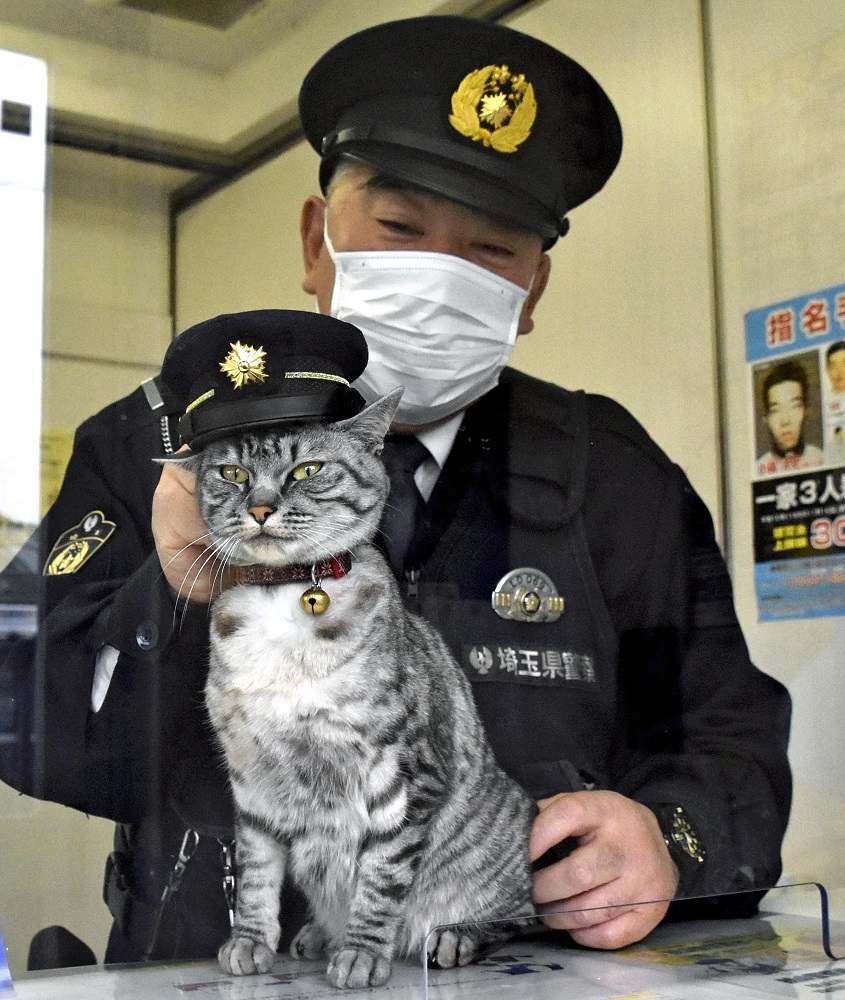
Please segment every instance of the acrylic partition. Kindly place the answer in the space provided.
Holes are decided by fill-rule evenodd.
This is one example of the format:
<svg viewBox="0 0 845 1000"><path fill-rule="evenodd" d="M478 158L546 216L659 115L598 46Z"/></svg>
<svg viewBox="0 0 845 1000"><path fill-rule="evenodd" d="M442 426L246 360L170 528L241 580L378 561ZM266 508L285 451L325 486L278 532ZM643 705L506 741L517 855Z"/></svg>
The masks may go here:
<svg viewBox="0 0 845 1000"><path fill-rule="evenodd" d="M579 947L565 932L551 930L536 920L516 918L431 928L421 955L419 995L427 1000L510 997L528 1000L646 1000L752 1000L758 998L845 996L845 921L831 918L831 903L836 894L819 882L780 884L766 891L755 914L761 891L673 899L667 920L643 941L611 952ZM470 964L440 968L438 954L450 961L480 935L491 936L505 926L510 939L487 949ZM565 914L568 920L583 919L584 925L633 909L667 901L645 900L623 903L597 911L548 908L545 917ZM746 913L729 919L712 919L725 913Z"/></svg>
<svg viewBox="0 0 845 1000"><path fill-rule="evenodd" d="M845 921L845 784L840 619L758 622L747 457L753 448L742 325L746 311L842 282L841 143L840 110L845 4L765 4L770 31L760 32L752 6L724 0L536 0L478 3L445 4L454 12L483 10L575 57L607 88L623 120L626 150L602 194L573 212L571 233L551 251L552 270L529 337L518 337L513 366L528 375L622 403L684 472L710 511L731 571L736 609L753 661L791 695L792 813L782 747L790 719L781 688L764 680L751 697L730 665L743 638L723 632L726 582L708 592L703 619L682 623L711 637L692 647L693 668L673 677L675 637L652 618L618 636L621 648L593 658L570 640L567 617L598 618L601 641L616 637L592 591L556 623L508 623L498 613L515 593L494 590L520 567L540 569L560 590L603 565L596 591L615 595L618 617L659 591L666 611L682 605L659 573L630 576L635 546L651 560L650 519L619 502L617 466L601 474L613 485L567 575L547 566L556 543L544 520L568 499L558 481L533 479L534 461L560 472L557 452L521 438L522 490L496 498L516 524L535 518L530 552L482 541L463 550L467 577L426 598L423 579L415 609L451 630L452 649L471 685L499 762L537 800L574 787L612 790L645 803L683 805L691 825L674 846L701 847L705 858L664 921L643 943L612 952L584 950L562 932L532 927L469 967L420 970L420 956L397 963L390 989L408 973L407 996L599 996L694 997L738 981L766 996L836 995ZM184 611L162 610L154 586L134 588L121 651L99 638L115 588L153 555L149 506L159 469L148 460L175 442L179 411L164 421L151 383L176 332L219 313L265 308L314 309L304 289L298 225L304 199L319 192L317 155L297 130L296 94L308 68L331 44L370 24L443 10L437 0L197 3L0 1L0 335L4 349L0 419L0 926L18 996L38 932L59 925L69 933L62 961L102 962L114 919L132 896L113 855L116 825L149 819L166 799L180 819L155 846L156 892L184 901L199 864L215 865L208 898L225 936L235 877L228 815L189 813L179 797L210 782L212 807L227 798L218 760L208 757L208 775L184 749L195 743L173 724L159 745L148 735L185 693L180 674L154 644ZM297 964L280 955L273 996L328 995L324 963ZM225 980L211 959L199 969L159 973L161 987L204 1000L202 983ZM131 411L110 411L94 459L84 432L76 464L69 466L78 427L132 393ZM133 452L121 430L127 412L144 424L148 450ZM244 980L210 996L271 996L269 987ZM233 20L222 28L201 21L225 6ZM203 610L193 649L205 651L208 630ZM69 996L94 997L78 972ZM636 905L609 894L604 914ZM831 546L830 566L843 566L840 544ZM89 494L90 475L110 489ZM84 623L77 595L91 597ZM438 507L459 503L457 488ZM799 593L810 612L814 590Z"/></svg>

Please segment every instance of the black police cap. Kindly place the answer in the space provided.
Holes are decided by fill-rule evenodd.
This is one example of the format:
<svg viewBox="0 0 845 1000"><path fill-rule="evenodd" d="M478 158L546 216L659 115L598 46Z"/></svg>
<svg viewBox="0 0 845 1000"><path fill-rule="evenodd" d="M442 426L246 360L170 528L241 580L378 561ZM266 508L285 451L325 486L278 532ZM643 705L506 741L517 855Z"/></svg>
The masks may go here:
<svg viewBox="0 0 845 1000"><path fill-rule="evenodd" d="M179 422L180 443L199 451L208 442L240 431L301 422L340 420L358 413L366 403L351 385L362 373L369 357L365 340L358 327L321 314L286 310L259 310L218 316L191 327L175 339L165 355L161 373L163 384L184 403L185 411Z"/></svg>
<svg viewBox="0 0 845 1000"><path fill-rule="evenodd" d="M328 51L308 73L299 95L300 118L310 143L322 155L321 182L324 192L341 154L362 160L384 174L405 181L541 235L548 245L569 229L565 214L601 189L613 171L621 155L621 126L609 98L590 74L570 58L537 39L494 23L458 17L430 16L384 23L352 35Z"/></svg>

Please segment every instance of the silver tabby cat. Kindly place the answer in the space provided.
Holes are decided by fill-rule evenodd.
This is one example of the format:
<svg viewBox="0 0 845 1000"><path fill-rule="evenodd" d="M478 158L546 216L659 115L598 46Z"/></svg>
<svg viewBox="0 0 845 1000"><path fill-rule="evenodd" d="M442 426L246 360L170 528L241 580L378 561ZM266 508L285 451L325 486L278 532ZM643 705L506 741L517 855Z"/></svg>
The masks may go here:
<svg viewBox="0 0 845 1000"><path fill-rule="evenodd" d="M527 841L536 806L497 765L476 711L470 686L435 629L404 609L393 574L372 543L390 484L379 456L400 392L378 401L355 417L338 423L242 435L212 443L185 463L197 473L200 508L222 562L273 565L309 564L349 549L354 560L349 575L321 582L332 603L322 616L307 615L299 601L307 583L232 586L214 600L206 700L213 727L225 752L235 804L239 885L233 934L219 951L219 963L228 974L266 972L272 965L280 935L279 902L283 877L291 874L310 902L310 918L290 946L294 957L328 956L327 978L337 987L380 985L388 979L394 956L419 956L426 941L431 961L443 967L469 963L481 947L509 937L517 925L501 918L533 915ZM463 924L430 936L432 927ZM492 919L502 922L483 926L471 922Z"/></svg>

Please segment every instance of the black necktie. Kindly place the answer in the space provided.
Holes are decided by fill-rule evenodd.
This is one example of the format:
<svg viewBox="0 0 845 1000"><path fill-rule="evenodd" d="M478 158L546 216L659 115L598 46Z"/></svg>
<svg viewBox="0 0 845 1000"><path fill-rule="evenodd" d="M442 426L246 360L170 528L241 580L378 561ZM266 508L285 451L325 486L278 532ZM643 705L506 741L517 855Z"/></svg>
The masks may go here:
<svg viewBox="0 0 845 1000"><path fill-rule="evenodd" d="M414 481L414 474L418 467L430 455L427 449L414 435L390 435L386 438L382 457L391 482L391 487L380 524L380 540L391 566L399 575L403 571L405 558L425 503Z"/></svg>

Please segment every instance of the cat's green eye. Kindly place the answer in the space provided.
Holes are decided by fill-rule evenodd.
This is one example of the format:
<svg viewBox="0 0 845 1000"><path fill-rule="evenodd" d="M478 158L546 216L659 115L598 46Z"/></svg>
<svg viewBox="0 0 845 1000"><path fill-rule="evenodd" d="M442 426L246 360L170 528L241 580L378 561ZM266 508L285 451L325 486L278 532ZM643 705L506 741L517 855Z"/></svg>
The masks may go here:
<svg viewBox="0 0 845 1000"><path fill-rule="evenodd" d="M228 481L239 485L248 482L249 476L246 470L237 465L224 465L219 468L222 477Z"/></svg>
<svg viewBox="0 0 845 1000"><path fill-rule="evenodd" d="M301 481L314 476L318 473L323 466L323 462L313 461L302 463L293 469L292 476L294 480Z"/></svg>

